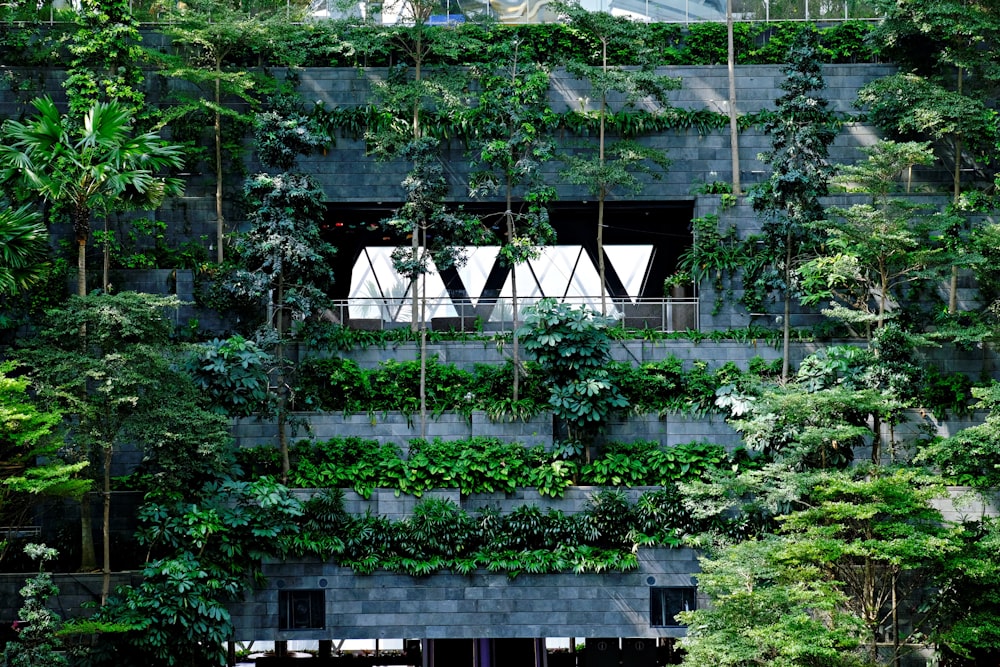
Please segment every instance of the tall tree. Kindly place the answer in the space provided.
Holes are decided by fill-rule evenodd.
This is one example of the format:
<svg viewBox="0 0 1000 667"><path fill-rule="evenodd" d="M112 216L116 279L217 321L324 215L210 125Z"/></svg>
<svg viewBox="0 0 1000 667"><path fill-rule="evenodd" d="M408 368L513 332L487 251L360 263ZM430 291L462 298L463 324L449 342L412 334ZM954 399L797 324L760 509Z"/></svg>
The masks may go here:
<svg viewBox="0 0 1000 667"><path fill-rule="evenodd" d="M179 306L176 298L125 292L72 298L63 308L50 310L29 347L19 351L19 358L30 368L33 385L41 399L58 408L75 424L69 440L80 461L92 461L103 499L103 600L107 595L111 568L110 523L112 467L115 454L126 446L137 446L143 451L150 474L169 488L182 488L201 481L205 471L225 469L230 438L228 421L202 408L201 397L190 378L177 369L181 346L172 338L173 326L163 310ZM85 495L82 510L83 569L94 569L96 562L91 525L89 496Z"/></svg>
<svg viewBox="0 0 1000 667"><path fill-rule="evenodd" d="M464 108L464 92L468 82L468 73L452 67L440 66L428 71L427 62L433 56L444 61L481 45L459 25L442 30L430 25L430 18L441 5L437 0L404 0L395 6L399 11L397 23L382 33L358 33L379 43L389 43L402 62L390 70L386 78L376 82L373 89L378 118L365 135L369 148L381 160L401 161L411 166L401 184L404 191L404 203L382 224L391 232L410 241L410 248L399 247L392 253L393 268L408 281L412 297L411 330L419 331L421 368L421 438L426 434L426 274L433 270L439 271L462 265L466 258L464 248L486 239L480 221L445 203L449 188L441 158L442 143L427 126L429 118L444 122ZM371 41L361 41L355 47L362 51L373 46Z"/></svg>
<svg viewBox="0 0 1000 667"><path fill-rule="evenodd" d="M541 166L553 157L553 143L546 132L553 122L553 114L547 103L549 74L534 63L521 61L518 41L514 40L499 52L506 58L478 76L481 89L470 120L477 131L472 147L474 163L470 186L472 196L502 195L505 207L499 216L505 228L500 254L502 259L511 269L513 326L512 343L513 371L513 401L518 402L520 379L518 301L516 274L518 265L539 256L539 246L554 241L555 233L549 221L547 205L555 196L554 189L545 183L540 172Z"/></svg>
<svg viewBox="0 0 1000 667"><path fill-rule="evenodd" d="M58 214L68 216L77 242L78 295L86 295L86 256L93 215L105 216L112 212L133 209L145 210L157 207L166 196L181 192L181 183L178 179L157 175L161 170L181 167L180 149L167 143L154 133L134 134L132 130L133 117L128 108L117 102L95 103L81 119L61 115L51 98L39 98L33 102L39 113L24 123L8 119L0 129L0 182L12 182L53 204Z"/></svg>
<svg viewBox="0 0 1000 667"><path fill-rule="evenodd" d="M832 301L831 308L824 312L846 323L858 334L871 338L872 328L882 328L902 298L901 290L917 281L935 274L935 266L947 261L940 248L935 248L931 238L937 222L916 204L891 195L901 176L913 165L930 163L933 159L927 144L884 141L862 150L869 156L864 162L842 169L837 180L847 188L871 193L872 203L829 209L833 217L813 225L826 231L829 236L822 252L799 267L803 303L812 305Z"/></svg>
<svg viewBox="0 0 1000 667"><path fill-rule="evenodd" d="M63 445L61 428L62 415L59 411L45 409L28 394L28 380L9 376L16 366L11 362L0 363L0 472L0 521L9 526L23 525L31 510L40 499L65 498L77 499L90 488L90 480L79 477L80 472L88 462L66 463L62 460L60 451ZM4 555L9 544L6 540L0 540L0 561Z"/></svg>
<svg viewBox="0 0 1000 667"><path fill-rule="evenodd" d="M133 17L130 0L82 0L75 16L77 26L69 39L68 49L72 57L63 87L66 91L71 118L81 117L97 102L119 101L143 127L149 127L151 108L144 104L144 77L141 66L149 60L142 47L138 21ZM114 243L114 234L108 227L108 216L103 216L103 231L98 233L103 255L102 289L108 290L111 248Z"/></svg>
<svg viewBox="0 0 1000 667"><path fill-rule="evenodd" d="M230 282L233 289L266 305L268 317L265 326L266 339L275 345L276 368L277 414L283 478L287 481L289 466L286 422L290 403L284 344L291 321L320 316L330 303L326 292L333 280L331 265L335 249L320 238L320 223L327 212L322 191L308 175L291 171L299 154L308 154L326 144L327 139L315 130L307 117L286 100L269 111L258 115L255 134L258 155L264 164L275 169L275 173L260 173L249 179L245 186L245 193L251 206L250 228L235 241L234 250L243 267Z"/></svg>
<svg viewBox="0 0 1000 667"><path fill-rule="evenodd" d="M873 34L883 50L906 70L873 82L859 90L858 103L867 108L874 123L895 138L905 140L934 139L938 155L945 164L951 163L954 214L960 214L964 173L974 173L985 165L992 163L1000 137L1000 125L993 102L1000 84L1000 71L995 58L1000 32L1000 6L993 0L924 0L902 3L880 0L875 3L883 17ZM952 270L948 309L953 314L957 309L957 286L960 263L956 263ZM965 245L961 227L952 227L952 250L959 251ZM961 253L955 251L953 259L961 259ZM994 176L1000 173L992 164Z"/></svg>
<svg viewBox="0 0 1000 667"><path fill-rule="evenodd" d="M610 112L609 96L616 92L623 96L622 109L633 107L644 101L651 102L659 113L669 106L667 93L680 87L680 79L655 74L653 56L657 46L646 39L638 24L624 17L586 9L576 2L557 4L560 13L567 18L570 32L597 49L594 57L586 61L571 61L566 64L567 71L588 83L597 102L595 113L598 127L598 142L596 151L588 157L566 155L563 159L566 165L563 175L571 183L584 186L597 200L597 254L602 316L607 314L604 245L604 214L606 199L616 190L638 192L643 186L636 174L647 173L657 176L669 167L670 161L662 150L651 148L624 136L609 144L607 140L607 117ZM629 53L639 67L622 67L613 63L611 53Z"/></svg>
<svg viewBox="0 0 1000 667"><path fill-rule="evenodd" d="M263 98L274 92L274 80L253 69L235 65L233 61L237 54L256 53L263 59L265 52L276 64L292 67L300 64L293 40L282 39L283 27L300 14L288 15L285 4L254 14L238 0L191 0L177 5L164 29L177 49L178 57L166 60L165 75L195 84L195 94L185 93L177 95L175 105L164 114L163 123L169 123L180 118L198 119L207 117L211 130L211 155L208 161L213 167L215 186L216 237L214 242L218 263L224 262L226 241L225 196L227 172L244 174L239 159L243 134L252 124L252 116L228 101L237 100L255 109ZM234 132L240 136L234 140L229 136Z"/></svg>
<svg viewBox="0 0 1000 667"><path fill-rule="evenodd" d="M687 636L680 642L685 652L683 665L718 665L722 667L823 665L829 667L852 667L864 664L858 655L862 629L859 621L844 610L844 593L824 580L819 563L793 562L786 558L790 540L778 535L761 539L752 539L723 548L718 553L700 558L702 572L697 577L699 591L711 600L711 607L678 613L679 620L688 626Z"/></svg>
<svg viewBox="0 0 1000 667"><path fill-rule="evenodd" d="M819 64L816 33L810 29L803 29L797 35L788 52L788 64L782 69L786 77L779 86L785 93L776 100L776 112L765 125L765 132L772 136L772 149L757 157L772 168L770 178L750 193L752 206L762 218L765 260L753 263L757 270L744 277L750 293L780 293L783 304L782 325L782 378L788 380L792 298L796 291L796 268L808 255L817 240L810 224L824 217L819 198L827 194L831 167L828 162L828 149L836 135L827 100L818 95L825 87Z"/></svg>

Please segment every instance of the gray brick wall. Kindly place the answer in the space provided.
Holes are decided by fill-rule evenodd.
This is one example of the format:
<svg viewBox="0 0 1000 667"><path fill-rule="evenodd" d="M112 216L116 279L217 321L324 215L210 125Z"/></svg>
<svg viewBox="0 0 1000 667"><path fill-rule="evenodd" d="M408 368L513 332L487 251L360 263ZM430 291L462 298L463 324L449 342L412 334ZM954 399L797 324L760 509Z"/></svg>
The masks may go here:
<svg viewBox="0 0 1000 667"><path fill-rule="evenodd" d="M264 564L263 573L268 579L267 586L251 593L245 603L231 607L237 640L258 639L390 638L565 637L658 637L683 635L680 628L652 628L649 624L650 588L654 586L692 586L698 567L695 552L687 549L644 549L639 551L640 569L630 573L523 575L513 578L480 570L469 576L446 573L420 578L381 572L359 577L351 571L311 559ZM326 629L278 631L278 590L325 589Z"/></svg>

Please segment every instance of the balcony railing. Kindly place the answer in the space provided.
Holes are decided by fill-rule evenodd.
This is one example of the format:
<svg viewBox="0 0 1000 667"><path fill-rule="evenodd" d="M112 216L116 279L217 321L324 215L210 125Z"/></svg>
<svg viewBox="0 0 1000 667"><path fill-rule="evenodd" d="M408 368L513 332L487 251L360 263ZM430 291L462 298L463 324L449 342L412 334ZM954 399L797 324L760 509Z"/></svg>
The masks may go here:
<svg viewBox="0 0 1000 667"><path fill-rule="evenodd" d="M449 298L428 298L422 307L418 306L417 320L423 319L432 330L467 332L510 332L515 322L510 300L504 298L468 300L461 301ZM699 302L697 298L617 299L606 296L607 316L620 321L627 328L650 329L665 332L696 330L700 324ZM378 330L411 326L414 313L412 300L408 297L388 298L354 298L335 302L332 311L336 321L355 329ZM564 303L588 308L599 313L601 300L599 296L562 298ZM518 298L519 322L523 321L525 309L539 301L540 297Z"/></svg>

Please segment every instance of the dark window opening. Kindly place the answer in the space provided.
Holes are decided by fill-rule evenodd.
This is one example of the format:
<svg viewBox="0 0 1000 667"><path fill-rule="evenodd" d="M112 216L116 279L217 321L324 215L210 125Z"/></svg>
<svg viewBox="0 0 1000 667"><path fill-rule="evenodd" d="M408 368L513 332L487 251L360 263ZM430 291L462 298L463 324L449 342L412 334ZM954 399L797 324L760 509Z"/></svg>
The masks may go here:
<svg viewBox="0 0 1000 667"><path fill-rule="evenodd" d="M696 587L652 587L650 591L650 627L680 627L683 625L674 617L678 612L696 610Z"/></svg>
<svg viewBox="0 0 1000 667"><path fill-rule="evenodd" d="M325 590L283 590L278 592L279 614L279 630L316 629L323 629L325 625Z"/></svg>

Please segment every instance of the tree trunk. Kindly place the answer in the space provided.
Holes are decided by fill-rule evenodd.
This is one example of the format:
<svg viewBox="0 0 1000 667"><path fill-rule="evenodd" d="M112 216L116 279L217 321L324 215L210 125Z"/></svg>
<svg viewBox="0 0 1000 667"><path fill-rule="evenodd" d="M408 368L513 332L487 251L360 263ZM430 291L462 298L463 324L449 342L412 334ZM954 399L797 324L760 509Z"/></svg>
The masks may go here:
<svg viewBox="0 0 1000 667"><path fill-rule="evenodd" d="M80 297L85 297L87 294L86 269L86 255L87 243L86 239L78 239L78 256L77 260L78 264L77 292Z"/></svg>
<svg viewBox="0 0 1000 667"><path fill-rule="evenodd" d="M519 399L520 363L519 358L518 317L518 300L516 282L516 263L511 263L512 307L512 345L513 377L512 400L516 403ZM507 237L508 243L513 243L516 233L512 208L512 184L509 174L506 180L506 197Z"/></svg>
<svg viewBox="0 0 1000 667"><path fill-rule="evenodd" d="M103 552L102 583L101 606L105 606L110 590L110 577L111 573L110 554L110 544L111 540L110 531L111 483L111 466L113 453L110 448L104 448L103 453L103 485L102 542Z"/></svg>
<svg viewBox="0 0 1000 667"><path fill-rule="evenodd" d="M93 532L91 492L83 493L80 501L81 517L81 558L80 571L85 572L91 572L97 568L95 546Z"/></svg>
<svg viewBox="0 0 1000 667"><path fill-rule="evenodd" d="M607 191L605 182L602 180L599 187L598 198L598 214L597 247L600 290L601 310L601 315L607 317L607 311L605 285L605 268L603 242L604 216L604 207ZM605 133L607 105L607 94L602 88L599 117L599 158L600 178L604 179L605 151ZM607 39L602 41L602 68L605 73L608 69L607 56Z"/></svg>
<svg viewBox="0 0 1000 667"><path fill-rule="evenodd" d="M285 360L283 340L284 330L283 285L283 276L279 274L278 283L278 292L274 311L276 320L272 325L276 327L278 335L277 354L277 426L282 469L282 484L287 485L290 471L290 462L287 432L287 421L288 403L286 389L286 380L284 376Z"/></svg>
<svg viewBox="0 0 1000 667"><path fill-rule="evenodd" d="M223 179L221 113L216 110L214 114L214 122L213 127L214 131L216 172L216 194L215 192L217 223L216 237L217 251L217 262L221 264L224 260L224 235L225 223L223 215ZM221 104L221 60L216 60L216 75L214 85L214 101L217 110Z"/></svg>
<svg viewBox="0 0 1000 667"><path fill-rule="evenodd" d="M962 136L956 136L954 142L953 192L953 201L956 207L960 200L961 188ZM953 315L957 310L958 266L953 264L951 271L949 290L948 312ZM957 67L957 92L961 97L963 90L964 68Z"/></svg>
<svg viewBox="0 0 1000 667"><path fill-rule="evenodd" d="M726 12L727 24L727 61L729 85L729 105L730 137L732 164L732 188L734 196L739 196L741 191L740 172L739 141L738 142L739 131L736 107L735 62L733 12L733 0L727 0Z"/></svg>
<svg viewBox="0 0 1000 667"><path fill-rule="evenodd" d="M790 333L791 291L791 279L792 273L791 266L793 253L792 252L792 235L790 231L786 233L786 248L785 267L784 271L785 275L784 304L782 327L782 372L781 377L783 383L788 381L790 372Z"/></svg>
<svg viewBox="0 0 1000 667"><path fill-rule="evenodd" d="M420 303L421 308L420 315L421 320L420 329L420 383L419 387L420 399L421 424L420 433L421 439L426 439L427 409L426 402L427 348L426 303L426 272L421 274L422 286L422 292ZM426 244L426 227L424 233L424 240Z"/></svg>
<svg viewBox="0 0 1000 667"><path fill-rule="evenodd" d="M102 289L104 293L108 293L109 289L109 275L110 253L110 240L108 236L108 224L106 216L103 222L104 222L104 240L102 252L103 259L102 282Z"/></svg>

